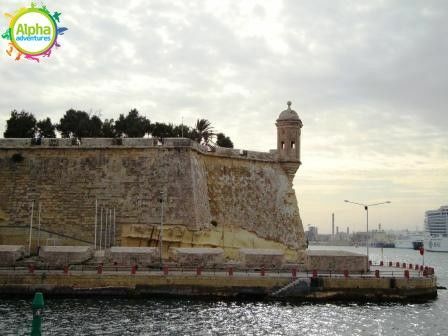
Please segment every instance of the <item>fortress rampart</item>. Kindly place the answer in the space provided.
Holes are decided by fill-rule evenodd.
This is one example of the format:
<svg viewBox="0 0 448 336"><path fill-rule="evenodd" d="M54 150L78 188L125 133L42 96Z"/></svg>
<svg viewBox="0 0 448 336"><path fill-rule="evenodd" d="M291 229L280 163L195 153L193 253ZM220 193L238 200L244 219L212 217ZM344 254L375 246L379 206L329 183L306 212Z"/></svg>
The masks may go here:
<svg viewBox="0 0 448 336"><path fill-rule="evenodd" d="M300 131L302 124L296 112L288 104L288 109L282 112L277 120L277 149L269 152L258 152L206 146L185 138L127 138L41 139L0 139L0 244L17 244L26 245L30 242L29 229L32 220L34 227L30 245L35 249L49 242L58 245L135 246L159 247L160 235L163 241L163 257L168 259L170 247L221 247L227 260L237 259L241 248L283 250L288 261L302 260L305 245L303 228L292 183L295 173L300 165Z"/></svg>
<svg viewBox="0 0 448 336"><path fill-rule="evenodd" d="M304 247L303 231L295 195L286 173L276 159L276 152L266 153L217 148L213 151L188 139L172 138L161 141L149 138L137 139L94 139L83 139L81 143L67 139L43 139L41 144L33 144L32 139L0 139L0 244L27 244L32 202L34 201L34 225L33 246L37 246L38 205L41 207L40 217L41 229L41 246L46 238L55 238L58 244L73 244L77 238L82 245L94 241L95 199L100 207L116 210L116 245L137 246L157 246L161 217L160 192L164 191L164 256L170 247L223 247L228 257L234 257L240 247L281 248L293 260ZM97 222L100 215L97 209Z"/></svg>

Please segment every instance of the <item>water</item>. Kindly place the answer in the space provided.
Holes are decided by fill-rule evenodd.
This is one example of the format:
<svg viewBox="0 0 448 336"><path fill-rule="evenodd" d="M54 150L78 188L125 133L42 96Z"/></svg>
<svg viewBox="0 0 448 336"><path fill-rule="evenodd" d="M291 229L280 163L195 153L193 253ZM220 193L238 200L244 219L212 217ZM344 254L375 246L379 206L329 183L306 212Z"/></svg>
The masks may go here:
<svg viewBox="0 0 448 336"><path fill-rule="evenodd" d="M442 289L437 300L423 304L296 304L270 302L246 302L162 299L131 300L119 299L50 299L46 301L43 328L46 335L420 335L448 335L448 291ZM7 299L0 301L0 335L29 335L31 320L30 300ZM426 252L425 257L426 264L435 266L440 285L448 287L448 254ZM384 260L417 263L421 264L421 257L416 250L384 249ZM370 253L372 260L381 260L381 249L371 248ZM365 248L340 247L336 248L319 247L319 249L342 249L358 252L364 252Z"/></svg>

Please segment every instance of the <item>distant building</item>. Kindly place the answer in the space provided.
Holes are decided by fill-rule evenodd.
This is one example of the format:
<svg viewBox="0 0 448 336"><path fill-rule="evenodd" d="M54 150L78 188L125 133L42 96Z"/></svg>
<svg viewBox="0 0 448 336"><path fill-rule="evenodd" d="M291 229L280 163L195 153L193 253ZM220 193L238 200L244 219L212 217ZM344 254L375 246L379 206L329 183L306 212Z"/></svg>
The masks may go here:
<svg viewBox="0 0 448 336"><path fill-rule="evenodd" d="M425 212L425 230L432 235L448 235L448 206L442 206L437 210L429 210Z"/></svg>
<svg viewBox="0 0 448 336"><path fill-rule="evenodd" d="M353 244L362 245L366 245L368 240L370 246L383 247L392 247L395 239L394 235L384 231L385 230L373 230L368 232L370 233L364 232L358 232L353 234L352 239Z"/></svg>
<svg viewBox="0 0 448 336"><path fill-rule="evenodd" d="M308 231L305 232L306 239L309 241L317 241L318 239L318 230L317 226L309 226Z"/></svg>

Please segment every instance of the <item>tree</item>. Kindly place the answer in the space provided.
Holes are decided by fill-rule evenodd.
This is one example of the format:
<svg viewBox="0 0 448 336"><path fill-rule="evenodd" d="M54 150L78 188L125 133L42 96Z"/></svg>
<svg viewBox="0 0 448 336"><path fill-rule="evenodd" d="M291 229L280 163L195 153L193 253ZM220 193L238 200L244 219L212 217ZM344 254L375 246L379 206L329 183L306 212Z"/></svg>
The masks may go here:
<svg viewBox="0 0 448 336"><path fill-rule="evenodd" d="M91 117L90 117L88 129L88 137L101 137L102 135L102 127L103 123L99 117L95 115Z"/></svg>
<svg viewBox="0 0 448 336"><path fill-rule="evenodd" d="M143 137L147 133L151 132L151 127L150 120L143 116L140 116L138 110L132 109L125 118L121 113L119 118L115 123L115 127L118 137L124 135L128 137Z"/></svg>
<svg viewBox="0 0 448 336"><path fill-rule="evenodd" d="M62 137L66 138L73 137L77 138L90 137L97 137L101 136L102 122L99 117L95 116L90 117L89 114L84 111L77 111L73 109L69 109L65 114L56 128L61 132Z"/></svg>
<svg viewBox="0 0 448 336"><path fill-rule="evenodd" d="M174 137L178 137L191 138L192 136L192 129L189 127L185 125L178 125L174 127L173 132L174 133L173 135Z"/></svg>
<svg viewBox="0 0 448 336"><path fill-rule="evenodd" d="M56 136L55 132L56 126L52 124L51 119L47 117L48 118L38 121L36 125L37 131L39 138L56 138Z"/></svg>
<svg viewBox="0 0 448 336"><path fill-rule="evenodd" d="M233 143L229 137L226 137L224 133L218 133L217 136L217 140L216 144L221 147L232 148L234 147Z"/></svg>
<svg viewBox="0 0 448 336"><path fill-rule="evenodd" d="M114 124L114 119L105 119L105 120L102 125L101 132L101 137L109 138L113 138L117 137L117 135Z"/></svg>
<svg viewBox="0 0 448 336"><path fill-rule="evenodd" d="M68 138L73 137L79 138L87 136L88 132L87 130L89 123L90 117L86 112L82 111L77 111L73 109L69 109L71 110L66 111L65 115L60 119L60 123L57 125L57 129L61 132L61 136L64 138Z"/></svg>
<svg viewBox="0 0 448 336"><path fill-rule="evenodd" d="M157 123L151 124L150 130L150 134L153 136L151 137L160 138L175 137L174 128L173 124L168 124L156 122Z"/></svg>
<svg viewBox="0 0 448 336"><path fill-rule="evenodd" d="M23 110L21 112L17 112L17 110L13 110L11 113L11 117L7 121L7 125L6 130L4 133L4 138L32 138L35 136L36 126L36 120L33 114L27 112Z"/></svg>
<svg viewBox="0 0 448 336"><path fill-rule="evenodd" d="M196 125L192 132L192 138L199 143L203 142L208 143L215 135L213 131L213 128L208 120L204 119L198 119L196 123Z"/></svg>

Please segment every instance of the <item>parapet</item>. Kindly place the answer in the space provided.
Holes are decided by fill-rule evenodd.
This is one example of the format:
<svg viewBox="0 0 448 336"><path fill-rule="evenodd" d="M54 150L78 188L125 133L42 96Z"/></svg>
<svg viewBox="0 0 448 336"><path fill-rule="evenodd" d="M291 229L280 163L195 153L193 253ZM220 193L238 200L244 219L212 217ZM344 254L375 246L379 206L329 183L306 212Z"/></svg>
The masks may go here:
<svg viewBox="0 0 448 336"><path fill-rule="evenodd" d="M53 148L76 149L108 149L131 148L190 148L204 154L215 156L264 161L275 162L277 156L275 151L267 152L262 152L220 147L220 146L199 144L191 139L185 138L84 138L80 140L73 138L45 138L41 139L37 138L5 138L0 140L0 149L49 149Z"/></svg>
<svg viewBox="0 0 448 336"><path fill-rule="evenodd" d="M222 264L224 260L224 250L221 248L171 248L170 250L171 258L179 264L184 265L214 266Z"/></svg>
<svg viewBox="0 0 448 336"><path fill-rule="evenodd" d="M119 265L150 265L156 260L158 253L158 249L154 247L127 247L115 246L105 251L105 257L107 261L111 263L115 263Z"/></svg>
<svg viewBox="0 0 448 336"><path fill-rule="evenodd" d="M72 264L79 264L85 262L93 256L93 248L89 246L42 246L39 252L39 257L41 257L44 261L50 265L59 266L64 266Z"/></svg>
<svg viewBox="0 0 448 336"><path fill-rule="evenodd" d="M25 247L20 245L0 245L0 266L7 266L14 265L16 261L24 257L25 253Z"/></svg>
<svg viewBox="0 0 448 336"><path fill-rule="evenodd" d="M149 147L192 147L192 140L185 138L166 138L161 140L156 138L84 138L80 140L73 138L45 138L41 139L37 138L5 138L0 140L0 148L61 148L109 148L132 147L142 148Z"/></svg>
<svg viewBox="0 0 448 336"><path fill-rule="evenodd" d="M305 263L308 270L314 270L328 272L342 272L346 270L352 272L367 272L367 255L344 251L320 250L306 250Z"/></svg>
<svg viewBox="0 0 448 336"><path fill-rule="evenodd" d="M244 266L249 267L258 267L279 268L283 265L284 261L284 252L280 250L272 249L252 249L244 248L240 250L240 257Z"/></svg>

